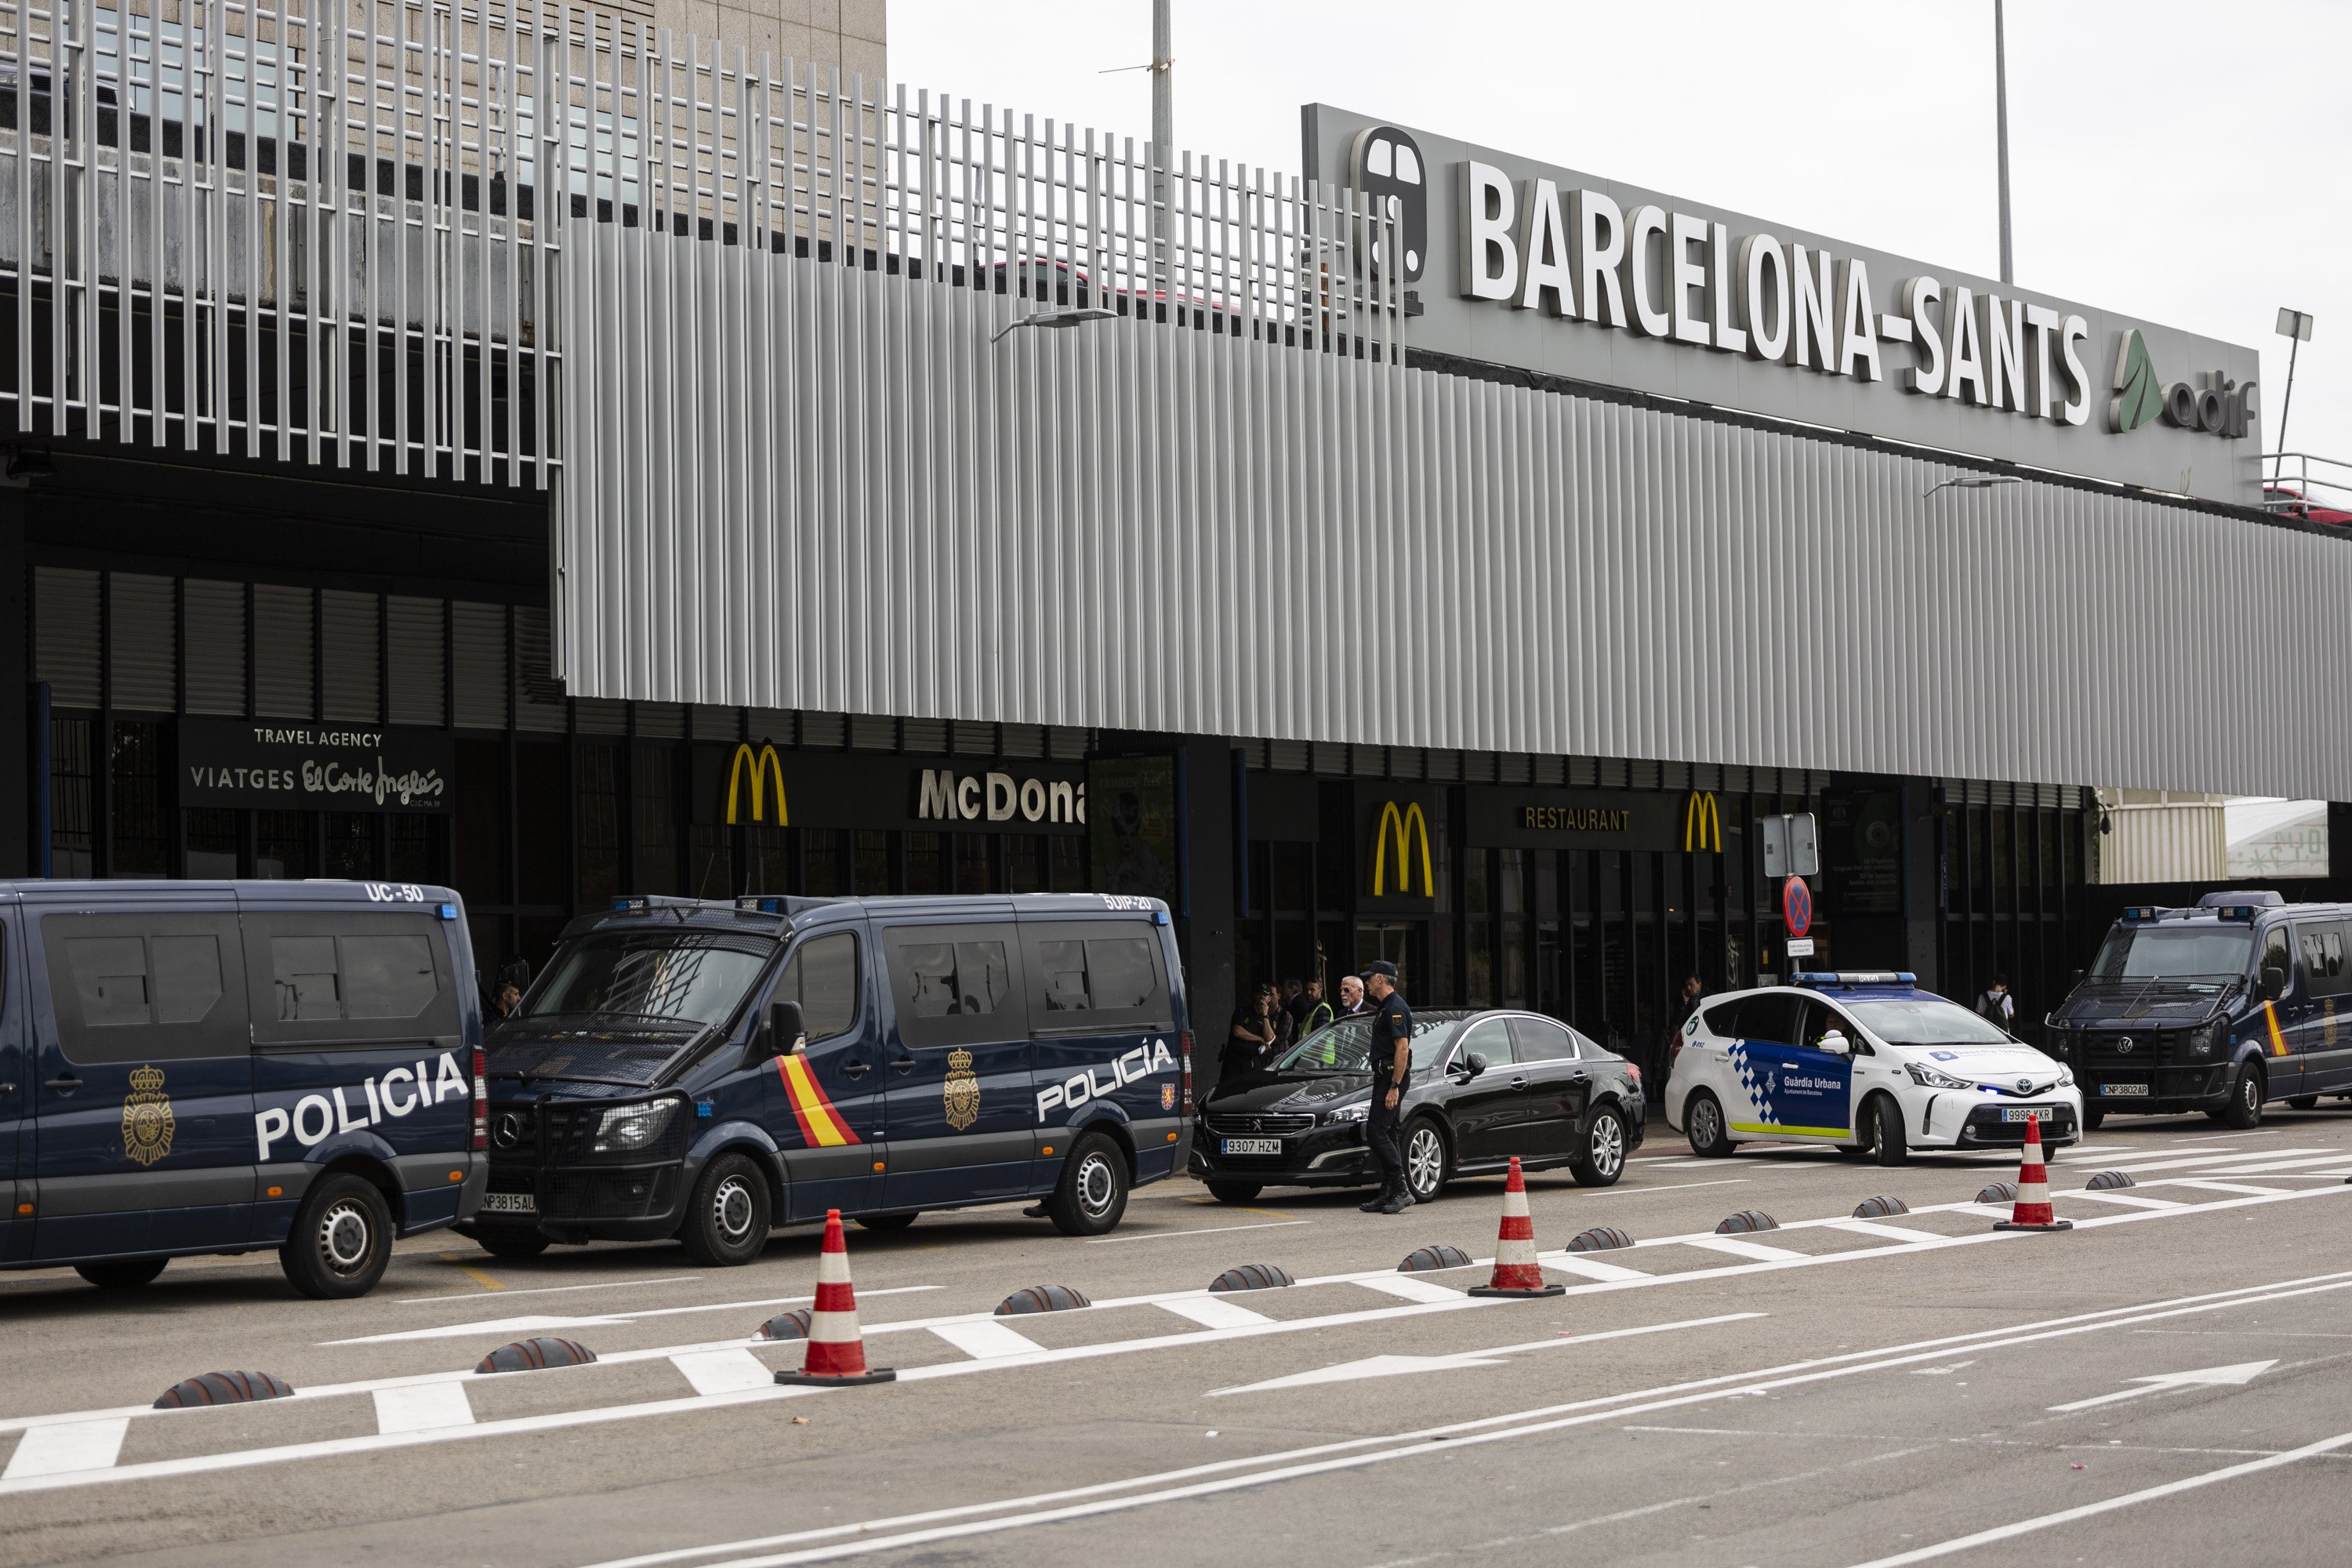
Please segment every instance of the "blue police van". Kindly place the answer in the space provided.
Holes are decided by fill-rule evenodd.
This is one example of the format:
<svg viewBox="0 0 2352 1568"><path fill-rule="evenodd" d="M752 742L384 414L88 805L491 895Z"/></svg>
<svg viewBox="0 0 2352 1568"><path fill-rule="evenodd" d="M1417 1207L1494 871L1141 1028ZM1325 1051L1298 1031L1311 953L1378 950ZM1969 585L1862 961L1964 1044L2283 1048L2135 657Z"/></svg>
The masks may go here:
<svg viewBox="0 0 2352 1568"><path fill-rule="evenodd" d="M1029 1199L1066 1234L1098 1235L1118 1226L1130 1188L1182 1169L1192 1118L1190 1043L1181 973L1167 907L1154 900L1089 895L1022 895L989 898L747 898L730 902L633 896L572 923L513 1015L489 1033L489 1184L482 1209L462 1230L497 1256L531 1256L553 1242L676 1237L702 1264L741 1265L760 1254L773 1226L820 1220L834 1208L876 1230L904 1227L921 1212Z"/></svg>
<svg viewBox="0 0 2352 1568"><path fill-rule="evenodd" d="M0 1268L69 1266L101 1288L134 1288L154 1280L173 1256L276 1249L292 1287L310 1298L358 1297L382 1278L394 1239L451 1225L474 1212L488 1180L478 995L462 905L446 889L385 882L42 881L0 884L0 1168L11 1198L0 1221Z"/></svg>
<svg viewBox="0 0 2352 1568"><path fill-rule="evenodd" d="M2352 1098L2352 972L2346 956L2352 941L2352 904L2287 904L2275 890L2207 893L2194 908L2128 907L2111 929L2095 961L2047 1023L2048 1046L2070 1063L2081 1083L2086 1125L2095 1129L2109 1112L2168 1113L2200 1110L2232 1129L2257 1126L2269 1100L2309 1110L2323 1097Z"/></svg>

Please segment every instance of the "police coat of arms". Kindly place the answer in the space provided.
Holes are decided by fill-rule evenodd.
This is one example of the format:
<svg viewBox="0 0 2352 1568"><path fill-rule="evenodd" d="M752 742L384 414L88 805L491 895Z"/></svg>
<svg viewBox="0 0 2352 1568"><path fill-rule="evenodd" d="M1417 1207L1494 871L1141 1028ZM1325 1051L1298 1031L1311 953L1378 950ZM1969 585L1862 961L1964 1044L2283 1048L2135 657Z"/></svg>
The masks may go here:
<svg viewBox="0 0 2352 1568"><path fill-rule="evenodd" d="M943 1097L945 1120L950 1127L960 1131L969 1128L977 1119L980 1110L981 1090L978 1080L971 1069L973 1058L971 1050L957 1048L948 1058L949 1070L944 1085Z"/></svg>
<svg viewBox="0 0 2352 1568"><path fill-rule="evenodd" d="M151 1166L170 1153L175 1128L175 1117L170 1099L163 1093L165 1074L152 1066L145 1066L129 1074L131 1091L122 1105L121 1135L126 1156L143 1166Z"/></svg>

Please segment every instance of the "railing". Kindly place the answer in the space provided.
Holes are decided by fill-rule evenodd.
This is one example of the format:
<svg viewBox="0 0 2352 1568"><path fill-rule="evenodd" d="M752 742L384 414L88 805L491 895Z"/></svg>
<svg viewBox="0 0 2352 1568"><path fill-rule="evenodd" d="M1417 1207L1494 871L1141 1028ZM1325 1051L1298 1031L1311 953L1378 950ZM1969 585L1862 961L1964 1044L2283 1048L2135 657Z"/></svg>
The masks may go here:
<svg viewBox="0 0 2352 1568"><path fill-rule="evenodd" d="M2263 508L2273 513L2338 524L2352 521L2352 462L2300 452L2283 452L2263 456Z"/></svg>
<svg viewBox="0 0 2352 1568"><path fill-rule="evenodd" d="M1177 154L1162 167L1131 140L808 68L691 37L672 48L641 22L566 7L452 5L423 0L119 0L112 5L0 0L0 386L20 432L544 487L557 468L563 335L557 258L568 224L589 219L839 265L1165 323L1397 362L1400 302L1366 258L1384 227L1351 194ZM543 171L564 199L541 201Z"/></svg>

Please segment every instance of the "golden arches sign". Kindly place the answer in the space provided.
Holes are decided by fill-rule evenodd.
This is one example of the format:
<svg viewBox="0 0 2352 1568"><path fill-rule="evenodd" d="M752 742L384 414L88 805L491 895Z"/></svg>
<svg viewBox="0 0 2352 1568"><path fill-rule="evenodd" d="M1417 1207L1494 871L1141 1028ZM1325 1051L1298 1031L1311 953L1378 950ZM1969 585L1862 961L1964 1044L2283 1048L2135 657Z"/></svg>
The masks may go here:
<svg viewBox="0 0 2352 1568"><path fill-rule="evenodd" d="M1435 894L1428 826L1422 806L1417 802L1406 804L1402 809L1394 800L1383 804L1376 828L1372 890L1375 898L1385 894L1385 869L1389 842L1393 835L1399 863L1399 876L1396 892L1401 896L1412 895L1412 840L1417 834L1420 847L1421 897L1433 898Z"/></svg>
<svg viewBox="0 0 2352 1568"><path fill-rule="evenodd" d="M739 744L731 760L726 804L725 822L731 826L746 819L739 815L740 791L747 767L751 777L750 823L767 824L764 784L772 778L774 799L773 826L788 826L783 774L781 761L772 744L764 744L756 751L747 742Z"/></svg>
<svg viewBox="0 0 2352 1568"><path fill-rule="evenodd" d="M1719 807L1714 792L1692 791L1686 805L1684 848L1685 852L1709 849L1721 854L1723 847Z"/></svg>

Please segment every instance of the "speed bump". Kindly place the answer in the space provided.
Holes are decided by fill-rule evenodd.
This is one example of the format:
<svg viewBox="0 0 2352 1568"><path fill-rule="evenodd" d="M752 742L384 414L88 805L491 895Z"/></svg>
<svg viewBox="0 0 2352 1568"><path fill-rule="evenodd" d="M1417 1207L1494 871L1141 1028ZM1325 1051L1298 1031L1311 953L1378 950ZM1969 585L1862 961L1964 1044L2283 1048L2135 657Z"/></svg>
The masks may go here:
<svg viewBox="0 0 2352 1568"><path fill-rule="evenodd" d="M2102 1191L2133 1187L2137 1184L2133 1177L2126 1172L2116 1170L2109 1170L2095 1173L2086 1182L2085 1191Z"/></svg>
<svg viewBox="0 0 2352 1568"><path fill-rule="evenodd" d="M1027 1288L1006 1298L994 1310L993 1316L1022 1315L1090 1308L1091 1300L1082 1292L1071 1288L1054 1285Z"/></svg>
<svg viewBox="0 0 2352 1568"><path fill-rule="evenodd" d="M1758 1210L1743 1210L1732 1214L1720 1222L1714 1232L1718 1235L1735 1235L1776 1230L1780 1227L1777 1220L1769 1215Z"/></svg>
<svg viewBox="0 0 2352 1568"><path fill-rule="evenodd" d="M1213 1294L1290 1287L1296 1283L1295 1279L1286 1269L1276 1265L1250 1264L1229 1269L1219 1275L1207 1288Z"/></svg>
<svg viewBox="0 0 2352 1568"><path fill-rule="evenodd" d="M1453 1246L1441 1244L1417 1249L1409 1255L1399 1264L1397 1272L1410 1272L1446 1270L1468 1267L1472 1260L1465 1251Z"/></svg>
<svg viewBox="0 0 2352 1568"><path fill-rule="evenodd" d="M771 1318L759 1326L754 1337L770 1341L795 1341L807 1339L813 1313L809 1307L792 1310Z"/></svg>
<svg viewBox="0 0 2352 1568"><path fill-rule="evenodd" d="M2012 1183L1997 1183L1982 1188L1974 1200L1977 1205L1999 1205L2014 1204L2017 1196L2017 1185Z"/></svg>
<svg viewBox="0 0 2352 1568"><path fill-rule="evenodd" d="M1634 1246L1633 1238L1622 1229L1612 1226L1595 1226L1577 1235L1568 1245L1566 1250L1571 1253L1586 1253L1625 1248Z"/></svg>
<svg viewBox="0 0 2352 1568"><path fill-rule="evenodd" d="M535 1337L501 1346L486 1356L474 1370L478 1374L589 1364L597 1362L596 1353L576 1342L554 1337Z"/></svg>
<svg viewBox="0 0 2352 1568"><path fill-rule="evenodd" d="M190 1378L173 1385L156 1398L152 1408L162 1409L213 1406L287 1397L296 1392L289 1384L268 1373L244 1372L218 1372Z"/></svg>

